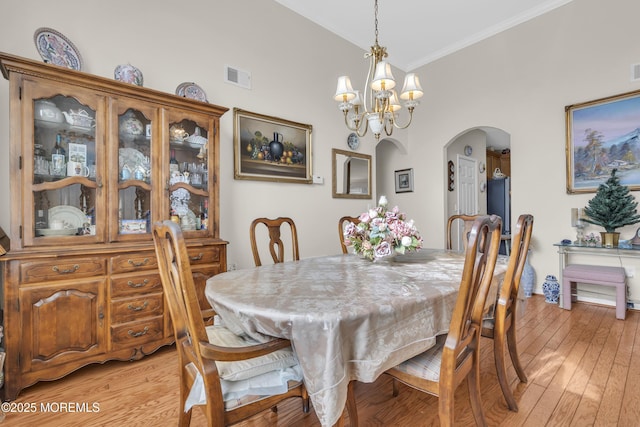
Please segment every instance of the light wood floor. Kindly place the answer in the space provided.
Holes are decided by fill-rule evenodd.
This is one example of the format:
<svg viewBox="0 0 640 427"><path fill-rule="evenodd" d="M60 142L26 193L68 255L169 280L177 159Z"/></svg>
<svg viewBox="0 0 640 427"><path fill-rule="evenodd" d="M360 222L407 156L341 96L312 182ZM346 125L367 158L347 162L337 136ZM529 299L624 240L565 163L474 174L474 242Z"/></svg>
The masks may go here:
<svg viewBox="0 0 640 427"><path fill-rule="evenodd" d="M542 296L536 295L528 300L525 314L518 326L521 359L529 378L526 384L518 383L513 369L509 372L520 409L518 413L508 411L496 379L491 341L483 338L482 387L483 405L490 425L518 426L603 425L640 426L640 312L628 311L626 321L615 320L615 308L578 303L569 311L559 309L557 305L547 304ZM84 368L58 381L38 384L24 390L14 404L36 405L36 413L8 413L2 425L31 426L171 426L177 423L178 382L175 348L168 347L141 361L133 362L113 362ZM392 397L390 380L384 376L371 384L359 383L355 386L360 426L438 426L437 399L402 386L398 398ZM243 427L268 426L320 426L314 412L303 414L299 400L291 400L281 405L277 414L267 411L239 425ZM40 403L55 405L62 402L98 403L100 412L84 413L45 413L40 410ZM464 383L456 394L456 426L474 425ZM195 409L191 426L202 426L206 423L201 410Z"/></svg>

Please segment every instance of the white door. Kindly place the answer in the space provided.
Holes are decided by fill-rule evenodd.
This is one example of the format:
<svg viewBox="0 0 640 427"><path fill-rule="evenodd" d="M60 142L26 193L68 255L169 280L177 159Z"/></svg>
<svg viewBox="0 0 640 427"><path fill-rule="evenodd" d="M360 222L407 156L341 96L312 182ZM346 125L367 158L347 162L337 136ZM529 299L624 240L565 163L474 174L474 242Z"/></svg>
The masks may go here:
<svg viewBox="0 0 640 427"><path fill-rule="evenodd" d="M477 166L477 161L472 158L462 156L458 156L457 161L458 166L457 174L458 178L457 189L457 214L474 215L479 213L477 197L478 197ZM453 230L452 243L453 249L463 250L462 242L463 222L458 220L457 223L457 229Z"/></svg>

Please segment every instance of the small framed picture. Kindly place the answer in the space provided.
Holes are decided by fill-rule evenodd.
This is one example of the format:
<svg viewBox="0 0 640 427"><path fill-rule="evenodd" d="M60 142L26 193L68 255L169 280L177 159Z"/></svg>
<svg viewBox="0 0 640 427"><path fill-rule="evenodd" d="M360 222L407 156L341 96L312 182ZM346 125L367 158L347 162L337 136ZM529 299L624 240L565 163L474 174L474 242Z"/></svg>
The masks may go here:
<svg viewBox="0 0 640 427"><path fill-rule="evenodd" d="M414 185L413 182L413 169L411 168L409 169L395 170L395 192L398 193L409 192L413 192Z"/></svg>

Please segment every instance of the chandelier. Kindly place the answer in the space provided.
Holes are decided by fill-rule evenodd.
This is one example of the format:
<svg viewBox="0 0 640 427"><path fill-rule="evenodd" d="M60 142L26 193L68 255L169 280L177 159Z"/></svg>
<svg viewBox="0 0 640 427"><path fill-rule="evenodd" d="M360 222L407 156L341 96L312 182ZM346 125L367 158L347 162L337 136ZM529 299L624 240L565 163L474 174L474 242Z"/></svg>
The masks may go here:
<svg viewBox="0 0 640 427"><path fill-rule="evenodd" d="M360 91L353 90L349 76L339 76L337 87L334 99L339 102L339 109L343 112L346 126L361 137L365 136L369 127L378 141L383 129L388 137L392 134L394 127L401 129L407 128L411 123L414 108L419 104L418 98L423 97L423 91L420 85L418 77L413 73L409 73L405 76L404 85L399 98L404 100L409 113L409 121L404 125L399 125L396 120L396 112L403 107L399 103L395 88L396 83L391 71L391 66L385 59L388 55L386 49L378 44L378 0L375 0L374 12L375 18L375 43L365 55L370 61L363 98Z"/></svg>

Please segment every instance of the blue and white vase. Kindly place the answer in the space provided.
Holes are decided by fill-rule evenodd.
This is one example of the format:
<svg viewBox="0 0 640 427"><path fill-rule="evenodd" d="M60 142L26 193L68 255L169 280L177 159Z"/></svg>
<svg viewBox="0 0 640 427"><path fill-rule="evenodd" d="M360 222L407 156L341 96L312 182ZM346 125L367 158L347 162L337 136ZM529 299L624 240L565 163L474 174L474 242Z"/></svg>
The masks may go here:
<svg viewBox="0 0 640 427"><path fill-rule="evenodd" d="M523 287L524 295L528 298L532 296L535 280L535 271L531 265L529 261L529 256L532 251L529 250L525 259L525 263L523 269L521 277L521 286Z"/></svg>
<svg viewBox="0 0 640 427"><path fill-rule="evenodd" d="M542 286L545 298L545 302L557 304L559 301L560 285L556 277L552 275L547 275L544 282Z"/></svg>

